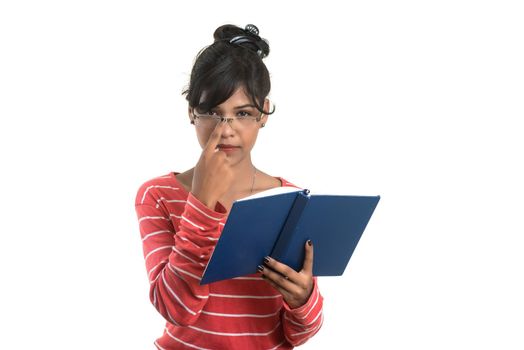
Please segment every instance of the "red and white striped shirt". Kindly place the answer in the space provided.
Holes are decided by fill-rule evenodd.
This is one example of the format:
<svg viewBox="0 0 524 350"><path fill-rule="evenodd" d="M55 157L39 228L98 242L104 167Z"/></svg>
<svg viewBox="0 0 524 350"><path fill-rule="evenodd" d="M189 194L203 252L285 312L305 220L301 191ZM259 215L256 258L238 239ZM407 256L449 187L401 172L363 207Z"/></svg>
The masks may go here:
<svg viewBox="0 0 524 350"><path fill-rule="evenodd" d="M150 285L150 299L156 309L167 321L163 335L154 342L158 349L290 349L305 342L319 330L323 321L322 310L323 300L315 277L313 292L305 305L292 310L283 299L281 294L256 274L203 285L199 284L203 272L227 219L227 212L219 202L213 211L183 188L176 178L176 173L171 172L166 175L154 178L141 185L136 196L135 206L142 240L146 267ZM295 186L280 177L283 186Z"/></svg>

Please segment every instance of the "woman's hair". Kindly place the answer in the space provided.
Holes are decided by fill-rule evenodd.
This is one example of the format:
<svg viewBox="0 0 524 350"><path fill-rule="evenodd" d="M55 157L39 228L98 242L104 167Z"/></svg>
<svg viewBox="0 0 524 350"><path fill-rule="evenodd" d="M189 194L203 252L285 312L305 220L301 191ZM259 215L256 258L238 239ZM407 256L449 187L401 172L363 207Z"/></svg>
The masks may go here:
<svg viewBox="0 0 524 350"><path fill-rule="evenodd" d="M270 82L269 73L262 59L269 54L269 46L267 41L259 36L258 28L253 25L247 25L245 30L233 25L224 25L217 28L214 33L214 43L201 50L196 57L192 70L188 88L183 92L188 102L190 107L207 111L225 101L239 88L244 88L246 95L250 97L255 108L264 114L270 114L275 111L264 111L264 101L270 90Z"/></svg>

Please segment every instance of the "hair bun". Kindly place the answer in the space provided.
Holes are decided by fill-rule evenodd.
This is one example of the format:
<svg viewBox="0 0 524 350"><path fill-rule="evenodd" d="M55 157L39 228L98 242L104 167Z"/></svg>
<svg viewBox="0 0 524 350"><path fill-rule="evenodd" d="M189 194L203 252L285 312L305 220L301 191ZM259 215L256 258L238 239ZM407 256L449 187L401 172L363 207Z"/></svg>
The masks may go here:
<svg viewBox="0 0 524 350"><path fill-rule="evenodd" d="M223 41L227 40L228 41L236 36L242 35L246 35L245 34L244 30L234 25L228 24L227 25L223 25L217 28L214 33L214 40L215 42L219 41Z"/></svg>
<svg viewBox="0 0 524 350"><path fill-rule="evenodd" d="M259 35L259 30L255 25L251 24L246 25L245 30L235 25L228 24L219 27L214 31L214 42L224 41L243 47L255 52L261 58L267 57L269 54L269 45L266 40L261 38Z"/></svg>

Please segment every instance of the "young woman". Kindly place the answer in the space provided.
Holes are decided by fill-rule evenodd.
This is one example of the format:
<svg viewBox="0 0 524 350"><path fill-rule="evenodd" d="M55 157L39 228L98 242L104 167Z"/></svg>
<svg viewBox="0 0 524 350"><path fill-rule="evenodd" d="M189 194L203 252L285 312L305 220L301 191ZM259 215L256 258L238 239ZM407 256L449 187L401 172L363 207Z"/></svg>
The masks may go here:
<svg viewBox="0 0 524 350"><path fill-rule="evenodd" d="M269 257L260 262L259 273L205 285L198 283L226 221L228 213L234 201L258 192L280 186L295 186L283 178L270 176L253 165L251 155L259 130L265 126L271 113L267 97L270 90L269 72L262 60L270 52L267 42L259 37L257 28L250 24L244 29L231 25L225 25L216 29L213 43L199 53L194 64L186 93L189 120L194 126L198 140L203 150L194 168L181 173L173 172L149 180L139 188L135 202L147 271L150 283L150 301L167 322L163 335L154 342L158 349L290 349L305 342L317 332L322 324L322 297L319 292L316 279L312 276L313 254L312 242L305 242L305 259L302 271L296 271Z"/></svg>

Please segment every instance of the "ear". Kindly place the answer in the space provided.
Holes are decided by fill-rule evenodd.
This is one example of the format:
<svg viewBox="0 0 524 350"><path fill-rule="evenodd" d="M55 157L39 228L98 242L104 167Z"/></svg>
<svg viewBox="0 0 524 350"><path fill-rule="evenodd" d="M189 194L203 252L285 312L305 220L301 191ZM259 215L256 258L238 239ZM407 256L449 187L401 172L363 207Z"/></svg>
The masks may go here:
<svg viewBox="0 0 524 350"><path fill-rule="evenodd" d="M194 124L193 113L193 109L190 107L188 107L188 116L191 124Z"/></svg>
<svg viewBox="0 0 524 350"><path fill-rule="evenodd" d="M267 97L264 102L263 110L266 111L270 111L271 103L269 99ZM269 117L267 114L263 114L261 120L261 124L262 124L266 125Z"/></svg>

